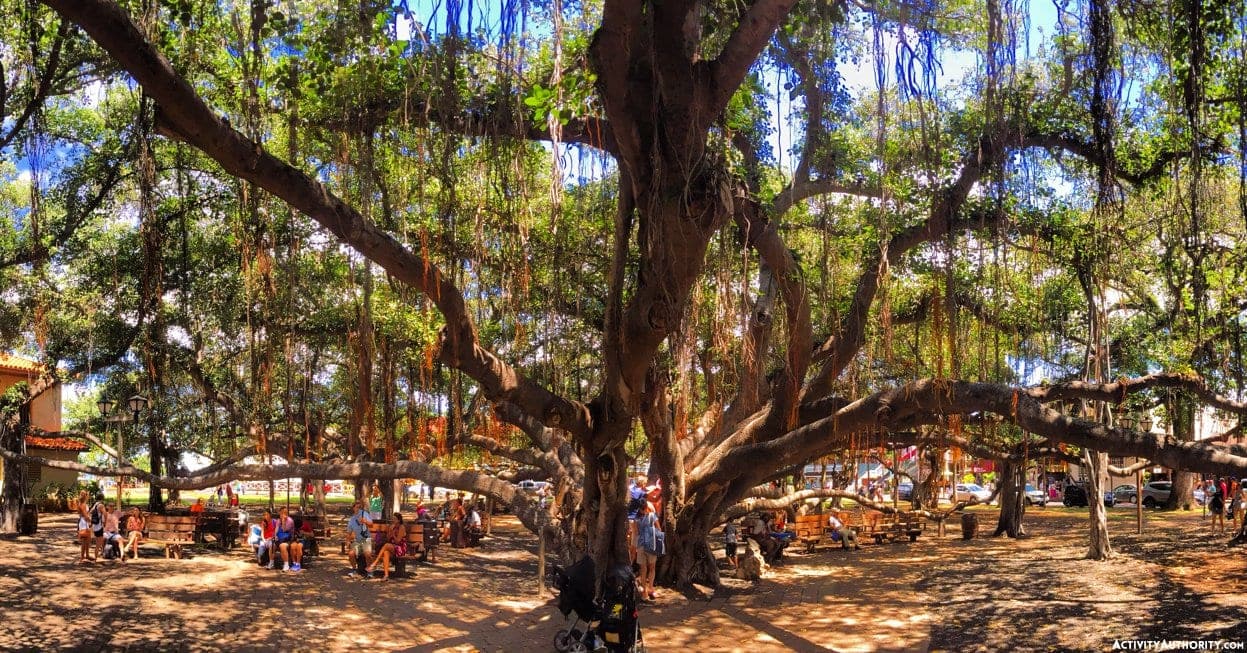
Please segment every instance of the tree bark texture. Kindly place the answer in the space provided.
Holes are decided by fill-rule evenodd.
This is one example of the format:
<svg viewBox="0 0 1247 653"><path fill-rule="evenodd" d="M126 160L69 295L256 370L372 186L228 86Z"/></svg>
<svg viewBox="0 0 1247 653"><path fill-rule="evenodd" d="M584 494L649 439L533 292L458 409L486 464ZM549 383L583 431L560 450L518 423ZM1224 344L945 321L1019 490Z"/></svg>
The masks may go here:
<svg viewBox="0 0 1247 653"><path fill-rule="evenodd" d="M1107 525L1107 514L1103 494L1105 483L1107 464L1107 454L1089 449L1084 449L1083 455L1085 463L1089 471L1087 493L1089 509L1090 535L1086 558L1093 560L1108 560L1114 556Z"/></svg>
<svg viewBox="0 0 1247 653"><path fill-rule="evenodd" d="M1025 462L1020 464L1009 461L997 461L999 471L998 475L1000 514L994 536L1006 535L1011 538L1026 536L1024 524L1026 505L1025 482Z"/></svg>
<svg viewBox="0 0 1247 653"><path fill-rule="evenodd" d="M6 458L2 461L3 467L3 485L0 489L0 534L16 533L18 529L20 512L25 499L23 486L24 470L21 463ZM0 447L10 451L21 451L22 429L10 424L10 420L0 414Z"/></svg>

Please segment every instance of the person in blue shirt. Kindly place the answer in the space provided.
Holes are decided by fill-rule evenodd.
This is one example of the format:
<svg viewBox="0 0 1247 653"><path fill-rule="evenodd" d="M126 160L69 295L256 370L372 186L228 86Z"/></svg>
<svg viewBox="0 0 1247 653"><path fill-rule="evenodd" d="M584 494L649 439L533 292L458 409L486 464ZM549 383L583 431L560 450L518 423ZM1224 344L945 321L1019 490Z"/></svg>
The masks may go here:
<svg viewBox="0 0 1247 653"><path fill-rule="evenodd" d="M633 526L632 540L635 544L636 552L636 562L641 566L641 573L638 580L642 586L643 596L651 600L655 599L654 584L657 558L660 554L657 550L657 532L661 530L655 511L654 505L647 501L643 506L636 520L632 522Z"/></svg>
<svg viewBox="0 0 1247 653"><path fill-rule="evenodd" d="M367 569L368 559L371 555L371 541L369 528L372 523L371 515L364 508L364 504L360 501L356 501L352 508L352 515L347 522L347 529L351 541L348 553L351 563L355 568L350 574L366 578L370 575Z"/></svg>
<svg viewBox="0 0 1247 653"><path fill-rule="evenodd" d="M297 572L301 571L302 553L303 546L301 541L297 536L294 520L289 514L287 507L282 507L279 512L278 524L276 532L276 540L283 562L283 571Z"/></svg>

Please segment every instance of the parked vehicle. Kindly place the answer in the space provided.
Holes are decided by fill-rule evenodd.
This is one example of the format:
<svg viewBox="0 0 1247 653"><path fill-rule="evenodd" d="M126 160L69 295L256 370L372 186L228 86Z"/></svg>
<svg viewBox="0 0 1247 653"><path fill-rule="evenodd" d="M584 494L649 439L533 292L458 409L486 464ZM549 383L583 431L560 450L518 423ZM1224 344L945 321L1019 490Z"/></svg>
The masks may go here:
<svg viewBox="0 0 1247 653"><path fill-rule="evenodd" d="M901 483L897 488L898 499L904 501L912 501L914 488L913 483Z"/></svg>
<svg viewBox="0 0 1247 653"><path fill-rule="evenodd" d="M980 502L986 502L992 495L991 491L976 484L971 483L967 484L956 484L955 501L969 501L971 497L975 498Z"/></svg>
<svg viewBox="0 0 1247 653"><path fill-rule="evenodd" d="M523 480L517 484L520 489L530 492L536 492L542 489L550 487L550 483L545 481Z"/></svg>
<svg viewBox="0 0 1247 653"><path fill-rule="evenodd" d="M1037 489L1031 484L1025 485L1025 505L1030 506L1037 505L1041 507L1046 506L1048 499L1047 495L1044 491Z"/></svg>
<svg viewBox="0 0 1247 653"><path fill-rule="evenodd" d="M1088 501L1087 488L1085 484L1073 484L1066 486L1064 492L1063 505L1069 507L1080 506L1085 507L1089 505ZM1114 506L1116 502L1112 490L1105 490L1103 493L1103 501L1105 506L1110 507Z"/></svg>
<svg viewBox="0 0 1247 653"><path fill-rule="evenodd" d="M1115 487L1113 490L1114 499L1117 504L1134 504L1136 497L1136 486L1133 484L1123 484Z"/></svg>
<svg viewBox="0 0 1247 653"><path fill-rule="evenodd" d="M1150 508L1164 503L1167 501L1172 490L1172 481L1153 481L1144 485L1142 491L1143 501L1143 505Z"/></svg>

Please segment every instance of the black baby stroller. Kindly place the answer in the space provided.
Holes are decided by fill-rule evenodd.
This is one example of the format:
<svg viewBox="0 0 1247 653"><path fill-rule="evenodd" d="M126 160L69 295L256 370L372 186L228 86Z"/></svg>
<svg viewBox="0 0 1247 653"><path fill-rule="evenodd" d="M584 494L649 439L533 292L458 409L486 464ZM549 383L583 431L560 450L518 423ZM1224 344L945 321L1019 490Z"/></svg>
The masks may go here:
<svg viewBox="0 0 1247 653"><path fill-rule="evenodd" d="M637 617L635 577L628 566L617 566L602 579L602 592L600 600L594 601L594 586L595 566L592 559L587 556L565 569L555 567L549 584L559 593L558 609L568 620L567 627L556 632L553 644L559 653L587 653L595 651L609 651L613 653L646 653Z"/></svg>

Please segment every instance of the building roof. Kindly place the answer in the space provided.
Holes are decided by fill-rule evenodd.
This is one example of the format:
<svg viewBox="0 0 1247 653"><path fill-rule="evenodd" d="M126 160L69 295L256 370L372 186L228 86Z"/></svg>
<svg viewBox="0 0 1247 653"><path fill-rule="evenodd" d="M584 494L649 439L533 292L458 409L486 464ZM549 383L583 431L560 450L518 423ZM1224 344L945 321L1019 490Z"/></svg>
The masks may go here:
<svg viewBox="0 0 1247 653"><path fill-rule="evenodd" d="M43 371L44 366L36 361L13 355L4 352L0 352L0 371L6 371L37 374Z"/></svg>
<svg viewBox="0 0 1247 653"><path fill-rule="evenodd" d="M25 440L27 449L37 448L49 450L72 451L85 451L89 449L89 446L82 442L68 437L61 437L50 435L46 437L40 436L26 435Z"/></svg>

